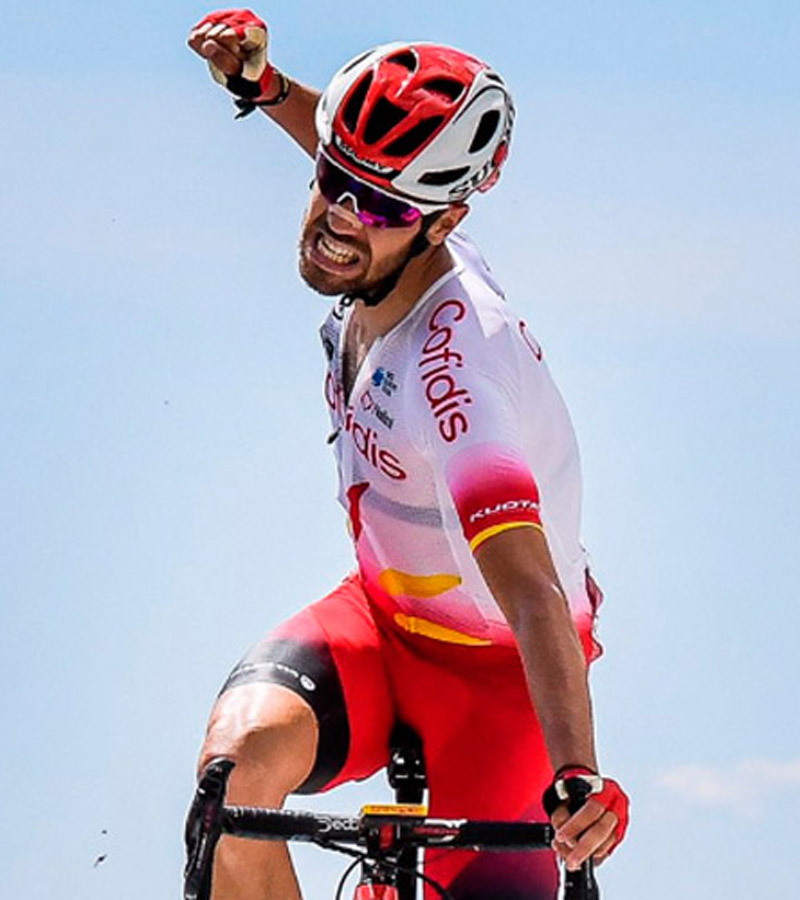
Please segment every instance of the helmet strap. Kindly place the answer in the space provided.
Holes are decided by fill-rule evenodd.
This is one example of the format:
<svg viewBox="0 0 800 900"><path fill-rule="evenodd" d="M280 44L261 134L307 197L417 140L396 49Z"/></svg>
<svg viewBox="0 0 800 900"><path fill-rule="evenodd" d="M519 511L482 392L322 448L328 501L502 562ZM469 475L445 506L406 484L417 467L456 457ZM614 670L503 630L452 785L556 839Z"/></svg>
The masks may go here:
<svg viewBox="0 0 800 900"><path fill-rule="evenodd" d="M379 283L369 290L351 292L344 296L352 303L360 298L366 307L375 307L381 302L394 290L400 278L411 261L431 247L427 237L427 232L435 220L442 213L434 212L422 217L422 227L415 237L404 260L398 266L395 270L383 278Z"/></svg>

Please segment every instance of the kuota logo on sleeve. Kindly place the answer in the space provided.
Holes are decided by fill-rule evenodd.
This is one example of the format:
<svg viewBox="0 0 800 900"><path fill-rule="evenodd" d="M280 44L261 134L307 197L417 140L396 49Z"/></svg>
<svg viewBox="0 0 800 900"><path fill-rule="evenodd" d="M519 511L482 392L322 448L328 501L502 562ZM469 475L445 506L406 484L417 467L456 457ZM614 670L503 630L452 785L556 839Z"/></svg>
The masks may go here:
<svg viewBox="0 0 800 900"><path fill-rule="evenodd" d="M469 518L470 523L474 523L500 513L510 512L518 510L521 511L527 510L534 511L539 511L539 503L530 499L522 499L518 500L514 500L485 507L472 513Z"/></svg>

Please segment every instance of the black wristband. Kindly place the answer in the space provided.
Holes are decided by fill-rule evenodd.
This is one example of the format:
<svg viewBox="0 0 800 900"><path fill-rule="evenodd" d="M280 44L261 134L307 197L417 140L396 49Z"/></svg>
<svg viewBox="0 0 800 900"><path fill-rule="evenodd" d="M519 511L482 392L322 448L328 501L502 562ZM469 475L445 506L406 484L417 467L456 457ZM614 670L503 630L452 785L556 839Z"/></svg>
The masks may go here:
<svg viewBox="0 0 800 900"><path fill-rule="evenodd" d="M257 108L267 108L276 106L281 104L288 98L291 88L291 83L287 76L282 72L276 69L275 72L278 76L280 84L279 92L273 99L257 101L241 97L234 100L235 105L239 111L235 117L237 119L243 118L251 114Z"/></svg>
<svg viewBox="0 0 800 900"><path fill-rule="evenodd" d="M590 793L592 789L590 779L596 780L600 777L587 766L574 764L568 764L560 767L554 775L552 782L543 794L542 801L546 813L551 817L556 808L566 802L570 807L583 805L584 795L576 805L572 802L576 787L583 780L580 793ZM564 780L563 773L571 769L583 770L586 774L583 778L581 773L577 773ZM567 796L561 793L566 788ZM571 813L576 810L571 808Z"/></svg>

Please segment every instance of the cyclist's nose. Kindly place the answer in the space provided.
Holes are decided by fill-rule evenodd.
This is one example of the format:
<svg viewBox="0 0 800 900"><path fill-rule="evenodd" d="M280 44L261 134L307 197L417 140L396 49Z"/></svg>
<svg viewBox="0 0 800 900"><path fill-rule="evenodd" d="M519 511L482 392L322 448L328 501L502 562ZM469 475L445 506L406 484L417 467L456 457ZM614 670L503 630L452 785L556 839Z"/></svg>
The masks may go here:
<svg viewBox="0 0 800 900"><path fill-rule="evenodd" d="M342 234L351 234L363 229L363 225L357 217L355 210L355 205L353 199L347 198L336 203L328 205L326 220L329 228L334 232Z"/></svg>

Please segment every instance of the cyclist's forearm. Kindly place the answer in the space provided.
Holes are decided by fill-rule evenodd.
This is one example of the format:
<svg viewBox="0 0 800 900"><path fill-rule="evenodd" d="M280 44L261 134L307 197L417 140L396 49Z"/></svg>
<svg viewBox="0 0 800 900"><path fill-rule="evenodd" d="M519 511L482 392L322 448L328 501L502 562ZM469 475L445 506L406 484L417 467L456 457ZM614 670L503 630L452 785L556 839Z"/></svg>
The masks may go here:
<svg viewBox="0 0 800 900"><path fill-rule="evenodd" d="M578 636L543 533L531 528L515 528L496 535L477 548L476 558L489 588L502 610L515 636L526 673L532 701L540 720L551 761L555 770L567 764L582 765L596 769L593 729L586 665Z"/></svg>
<svg viewBox="0 0 800 900"><path fill-rule="evenodd" d="M566 601L557 584L549 587L550 596L530 597L515 621L514 631L527 677L531 697L542 727L552 765L556 770L568 764L584 765L597 770L594 742L594 731L586 666L580 642L570 616Z"/></svg>
<svg viewBox="0 0 800 900"><path fill-rule="evenodd" d="M263 112L289 134L306 153L313 157L316 153L317 137L314 120L315 109L320 95L318 90L301 84L293 79L289 78L290 87L288 96L284 101L273 107L262 107ZM275 97L279 94L281 87L280 78L277 72L273 78L273 89Z"/></svg>

